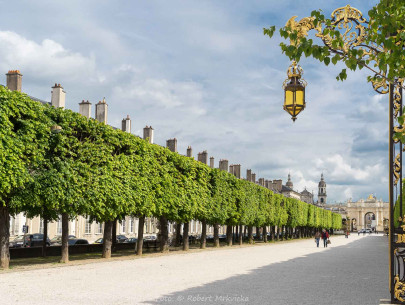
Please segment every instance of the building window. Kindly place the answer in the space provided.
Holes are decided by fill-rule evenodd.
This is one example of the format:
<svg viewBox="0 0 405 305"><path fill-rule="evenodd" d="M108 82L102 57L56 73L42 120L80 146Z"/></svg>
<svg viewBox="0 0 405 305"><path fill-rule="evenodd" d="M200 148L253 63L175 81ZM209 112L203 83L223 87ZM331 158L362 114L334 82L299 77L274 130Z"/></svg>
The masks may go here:
<svg viewBox="0 0 405 305"><path fill-rule="evenodd" d="M135 222L133 217L129 218L129 233L133 233L134 231L134 222Z"/></svg>
<svg viewBox="0 0 405 305"><path fill-rule="evenodd" d="M62 235L62 222L61 215L58 219L57 224L57 235Z"/></svg>
<svg viewBox="0 0 405 305"><path fill-rule="evenodd" d="M21 215L16 215L16 218L14 218L14 235L19 235L20 222L20 218L19 216Z"/></svg>
<svg viewBox="0 0 405 305"><path fill-rule="evenodd" d="M85 234L91 234L91 223L89 215L86 219L85 228Z"/></svg>
<svg viewBox="0 0 405 305"><path fill-rule="evenodd" d="M125 233L126 231L126 221L124 218L122 221L121 229L121 233Z"/></svg>
<svg viewBox="0 0 405 305"><path fill-rule="evenodd" d="M96 234L102 234L103 232L103 230L102 223L97 223L97 230Z"/></svg>
<svg viewBox="0 0 405 305"><path fill-rule="evenodd" d="M42 234L44 233L44 224L43 219L40 218L39 221L40 222L39 233Z"/></svg>

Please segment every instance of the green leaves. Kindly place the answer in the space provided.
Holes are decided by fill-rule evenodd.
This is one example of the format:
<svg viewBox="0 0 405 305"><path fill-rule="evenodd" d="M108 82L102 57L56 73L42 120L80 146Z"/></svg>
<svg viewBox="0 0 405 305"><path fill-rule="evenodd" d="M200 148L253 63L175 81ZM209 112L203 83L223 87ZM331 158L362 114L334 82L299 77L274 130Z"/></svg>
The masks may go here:
<svg viewBox="0 0 405 305"><path fill-rule="evenodd" d="M171 221L187 222L193 219L204 220L209 224L249 225L253 226L278 225L302 226L321 223L332 227L331 216L310 205L291 198L285 198L263 187L235 177L227 172L210 168L206 165L131 135L68 110L58 109L40 104L29 99L23 94L0 87L0 204L7 203L12 213L26 212L29 217L40 215L56 221L61 213L68 213L71 218L86 215L98 222L120 219L127 215L138 216L164 216ZM63 129L61 133L54 135L50 133L50 125L59 124Z"/></svg>

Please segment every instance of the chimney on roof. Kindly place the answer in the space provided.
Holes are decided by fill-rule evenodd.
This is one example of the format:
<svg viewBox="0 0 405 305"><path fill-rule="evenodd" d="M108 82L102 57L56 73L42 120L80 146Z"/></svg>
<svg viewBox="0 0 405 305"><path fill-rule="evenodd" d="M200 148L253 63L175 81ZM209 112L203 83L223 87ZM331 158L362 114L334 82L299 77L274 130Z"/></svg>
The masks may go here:
<svg viewBox="0 0 405 305"><path fill-rule="evenodd" d="M278 180L273 180L273 190L277 192L281 193L282 187L282 180L280 179Z"/></svg>
<svg viewBox="0 0 405 305"><path fill-rule="evenodd" d="M148 142L153 144L154 142L154 128L153 130L152 126L146 126L143 130L143 139L148 139Z"/></svg>
<svg viewBox="0 0 405 305"><path fill-rule="evenodd" d="M198 153L198 161L203 162L201 163L207 164L208 162L208 154L206 150L205 150L202 152Z"/></svg>
<svg viewBox="0 0 405 305"><path fill-rule="evenodd" d="M170 139L166 141L166 146L169 150L173 152L177 152L177 139L175 138L171 139Z"/></svg>
<svg viewBox="0 0 405 305"><path fill-rule="evenodd" d="M252 173L251 169L247 169L246 176L246 180L251 182L252 180Z"/></svg>
<svg viewBox="0 0 405 305"><path fill-rule="evenodd" d="M103 98L103 100L96 104L95 116L96 120L105 124L107 124L108 105L105 100L105 98Z"/></svg>
<svg viewBox="0 0 405 305"><path fill-rule="evenodd" d="M127 117L122 120L122 131L126 132L131 133L131 120L128 114Z"/></svg>
<svg viewBox="0 0 405 305"><path fill-rule="evenodd" d="M192 147L190 146L188 146L187 151L187 157L192 157Z"/></svg>
<svg viewBox="0 0 405 305"><path fill-rule="evenodd" d="M12 91L16 91L21 92L22 86L22 75L19 70L9 70L7 74L6 73L6 78L7 88Z"/></svg>
<svg viewBox="0 0 405 305"><path fill-rule="evenodd" d="M92 117L91 116L91 104L88 100L86 101L82 100L81 104L80 102L79 105L79 113L84 116L88 118Z"/></svg>
<svg viewBox="0 0 405 305"><path fill-rule="evenodd" d="M259 178L259 185L263 186L264 187L265 186L265 182L264 178Z"/></svg>
<svg viewBox="0 0 405 305"><path fill-rule="evenodd" d="M219 162L219 169L224 171L228 172L228 160L224 159L221 159Z"/></svg>
<svg viewBox="0 0 405 305"><path fill-rule="evenodd" d="M229 165L229 173L233 175L234 175L234 165L232 164L233 165Z"/></svg>
<svg viewBox="0 0 405 305"><path fill-rule="evenodd" d="M234 164L233 167L233 174L234 174L236 178L241 179L241 165L239 164Z"/></svg>
<svg viewBox="0 0 405 305"><path fill-rule="evenodd" d="M214 157L210 157L210 168L214 168L214 159L215 161Z"/></svg>
<svg viewBox="0 0 405 305"><path fill-rule="evenodd" d="M251 178L251 182L256 183L256 174L254 173L252 173Z"/></svg>
<svg viewBox="0 0 405 305"><path fill-rule="evenodd" d="M65 108L65 101L66 93L61 85L55 83L55 85L51 88L53 89L51 93L51 105L56 108Z"/></svg>

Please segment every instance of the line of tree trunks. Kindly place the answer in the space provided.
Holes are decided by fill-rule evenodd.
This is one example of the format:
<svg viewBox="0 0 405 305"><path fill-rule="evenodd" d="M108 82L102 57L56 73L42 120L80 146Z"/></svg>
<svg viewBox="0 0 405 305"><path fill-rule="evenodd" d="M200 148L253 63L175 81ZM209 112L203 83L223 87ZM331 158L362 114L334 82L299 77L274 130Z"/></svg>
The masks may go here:
<svg viewBox="0 0 405 305"><path fill-rule="evenodd" d="M253 236L253 226L248 226L248 240L249 244L253 244L254 243Z"/></svg>
<svg viewBox="0 0 405 305"><path fill-rule="evenodd" d="M106 221L104 225L103 244L103 248L102 257L107 259L111 258L112 246L112 234L114 221Z"/></svg>
<svg viewBox="0 0 405 305"><path fill-rule="evenodd" d="M61 251L61 258L60 262L63 263L68 263L69 261L69 250L68 243L69 225L69 221L68 214L66 213L62 213L62 232Z"/></svg>
<svg viewBox="0 0 405 305"><path fill-rule="evenodd" d="M138 237L136 245L137 246L136 250L136 254L140 256L142 255L143 249L143 238L144 230L145 216L141 216L143 217L139 217L138 228Z"/></svg>
<svg viewBox="0 0 405 305"><path fill-rule="evenodd" d="M263 226L263 240L266 244L268 240L267 235L267 226Z"/></svg>
<svg viewBox="0 0 405 305"><path fill-rule="evenodd" d="M9 268L10 258L9 248L10 226L10 217L8 208L5 206L1 206L0 204L0 268L7 269Z"/></svg>
<svg viewBox="0 0 405 305"><path fill-rule="evenodd" d="M220 246L219 239L219 224L214 224L214 247L218 247Z"/></svg>
<svg viewBox="0 0 405 305"><path fill-rule="evenodd" d="M239 239L239 245L242 245L243 243L242 227L242 226L243 225L239 225L239 237L238 235Z"/></svg>
<svg viewBox="0 0 405 305"><path fill-rule="evenodd" d="M42 257L46 257L47 244L48 230L48 220L46 216L44 216L43 219L43 233L42 250Z"/></svg>
<svg viewBox="0 0 405 305"><path fill-rule="evenodd" d="M207 227L206 222L204 219L202 222L202 231L200 243L200 247L201 249L205 249L206 247L206 237Z"/></svg>
<svg viewBox="0 0 405 305"><path fill-rule="evenodd" d="M159 221L159 229L160 227L159 234L160 250L162 253L170 251L169 250L169 246L168 231L168 221L166 217L164 216L160 216Z"/></svg>
<svg viewBox="0 0 405 305"><path fill-rule="evenodd" d="M226 232L226 238L227 246L232 246L232 240L233 236L232 231L232 227L231 225L227 225Z"/></svg>
<svg viewBox="0 0 405 305"><path fill-rule="evenodd" d="M180 247L181 243L181 223L179 222L177 222L175 228L176 233L175 240L175 247Z"/></svg>
<svg viewBox="0 0 405 305"><path fill-rule="evenodd" d="M184 251L188 251L189 249L189 223L187 222L188 223L184 223L183 230L183 249Z"/></svg>

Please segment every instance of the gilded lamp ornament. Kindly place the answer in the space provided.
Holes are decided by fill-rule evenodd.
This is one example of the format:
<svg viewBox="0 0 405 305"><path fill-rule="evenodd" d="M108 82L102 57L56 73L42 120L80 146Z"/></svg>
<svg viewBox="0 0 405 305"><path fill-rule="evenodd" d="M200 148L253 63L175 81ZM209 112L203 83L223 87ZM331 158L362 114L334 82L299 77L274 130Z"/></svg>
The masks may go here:
<svg viewBox="0 0 405 305"><path fill-rule="evenodd" d="M287 74L288 78L284 81L283 85L284 93L284 104L283 109L287 112L292 116L292 120L295 121L299 113L305 109L305 88L307 84L305 80L301 78L303 73L303 69L295 61L288 67Z"/></svg>

